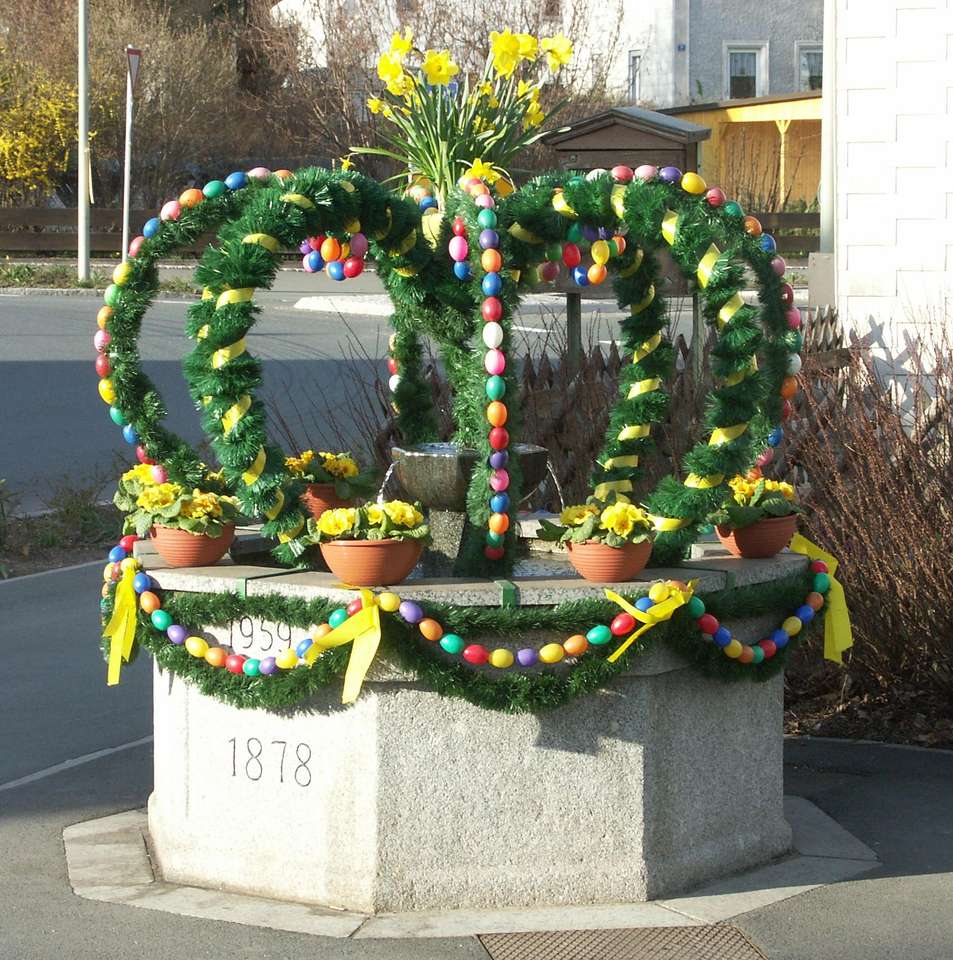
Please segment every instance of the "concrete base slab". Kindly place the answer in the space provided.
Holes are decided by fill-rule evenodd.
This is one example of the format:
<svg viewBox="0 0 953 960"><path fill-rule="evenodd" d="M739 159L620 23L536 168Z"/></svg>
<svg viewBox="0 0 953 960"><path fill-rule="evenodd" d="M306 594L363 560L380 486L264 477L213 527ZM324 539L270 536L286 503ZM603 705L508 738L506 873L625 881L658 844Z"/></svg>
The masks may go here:
<svg viewBox="0 0 953 960"><path fill-rule="evenodd" d="M146 811L136 810L66 827L63 834L70 883L74 893L83 898L189 916L334 938L393 939L460 937L496 933L699 925L722 922L827 884L843 881L870 870L879 862L872 851L804 797L786 797L784 810L792 829L795 854L777 862L710 883L683 896L649 902L476 911L460 910L368 915L166 882L157 878L149 853Z"/></svg>

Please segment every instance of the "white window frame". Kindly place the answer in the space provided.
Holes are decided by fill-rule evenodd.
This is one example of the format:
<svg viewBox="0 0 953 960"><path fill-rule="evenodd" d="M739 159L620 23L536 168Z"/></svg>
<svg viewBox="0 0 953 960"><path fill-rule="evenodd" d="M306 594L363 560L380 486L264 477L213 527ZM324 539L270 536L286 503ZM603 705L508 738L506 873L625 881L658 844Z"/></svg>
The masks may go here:
<svg viewBox="0 0 953 960"><path fill-rule="evenodd" d="M641 74L643 66L643 51L640 49L629 49L627 57L627 99L629 103L636 104L642 99L642 87ZM632 64L634 59L638 59L638 67L633 74Z"/></svg>
<svg viewBox="0 0 953 960"><path fill-rule="evenodd" d="M809 88L801 86L801 56L802 52L815 52L820 53L823 57L823 43L820 41L798 41L795 45L795 75L798 92L821 92L819 91L811 91ZM823 86L823 65L822 67L822 88Z"/></svg>
<svg viewBox="0 0 953 960"><path fill-rule="evenodd" d="M768 41L723 41L723 100L730 100L730 53L753 53L757 54L755 85L755 97L767 95L768 79L769 45Z"/></svg>

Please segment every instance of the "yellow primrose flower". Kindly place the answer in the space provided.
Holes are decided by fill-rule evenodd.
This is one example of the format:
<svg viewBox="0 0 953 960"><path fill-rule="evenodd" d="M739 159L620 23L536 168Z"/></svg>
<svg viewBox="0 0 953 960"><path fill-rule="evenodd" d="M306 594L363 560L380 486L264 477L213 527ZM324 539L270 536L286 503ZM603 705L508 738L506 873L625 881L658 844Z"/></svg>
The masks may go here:
<svg viewBox="0 0 953 960"><path fill-rule="evenodd" d="M451 61L449 51L445 49L440 52L428 50L425 55L421 68L426 77L429 84L433 86L447 84L459 71L459 67Z"/></svg>
<svg viewBox="0 0 953 960"><path fill-rule="evenodd" d="M396 32L392 35L389 53L402 59L409 53L412 48L413 36L412 29L408 26L403 33Z"/></svg>
<svg viewBox="0 0 953 960"><path fill-rule="evenodd" d="M331 456L325 459L323 466L331 475L340 478L349 478L357 475L359 471L357 463L351 458L345 454L337 456Z"/></svg>
<svg viewBox="0 0 953 960"><path fill-rule="evenodd" d="M354 527L357 517L357 512L355 508L336 508L323 512L317 522L319 531L327 536L339 536Z"/></svg>
<svg viewBox="0 0 953 960"><path fill-rule="evenodd" d="M647 517L641 509L630 503L615 503L605 508L600 515L600 528L610 531L623 538L629 537L637 526L647 529L650 525Z"/></svg>
<svg viewBox="0 0 953 960"><path fill-rule="evenodd" d="M182 515L187 517L200 518L210 516L219 518L222 514L222 507L219 499L214 493L205 493L198 489L194 489L191 498L182 504Z"/></svg>
<svg viewBox="0 0 953 960"><path fill-rule="evenodd" d="M381 113L384 103L379 98L375 98L368 98L367 103L368 108L372 114L376 115Z"/></svg>
<svg viewBox="0 0 953 960"><path fill-rule="evenodd" d="M578 526L585 522L590 516L598 515L598 508L590 504L568 506L560 513L560 523L566 526Z"/></svg>
<svg viewBox="0 0 953 960"><path fill-rule="evenodd" d="M556 36L542 39L541 48L546 53L548 66L553 73L557 73L561 66L568 64L573 55L573 47L571 41L561 33Z"/></svg>
<svg viewBox="0 0 953 960"><path fill-rule="evenodd" d="M383 504L383 509L394 524L409 528L418 527L423 521L423 514L411 504L403 501L394 500Z"/></svg>
<svg viewBox="0 0 953 960"><path fill-rule="evenodd" d="M517 35L519 47L519 55L524 61L533 62L536 60L538 53L538 39L529 34L522 33Z"/></svg>
<svg viewBox="0 0 953 960"><path fill-rule="evenodd" d="M139 464L124 473L123 472L121 479L125 482L133 481L140 485L146 486L150 486L154 484L151 465L147 464Z"/></svg>
<svg viewBox="0 0 953 960"><path fill-rule="evenodd" d="M385 513L382 507L378 504L368 504L365 508L369 523L374 526L380 526L383 522Z"/></svg>
<svg viewBox="0 0 953 960"><path fill-rule="evenodd" d="M137 498L137 505L149 511L156 512L164 509L174 503L182 494L182 488L177 484L165 482L145 489Z"/></svg>
<svg viewBox="0 0 953 960"><path fill-rule="evenodd" d="M501 174L494 168L492 164L483 162L480 157L474 159L464 176L469 177L477 177L485 180L491 185L500 179Z"/></svg>
<svg viewBox="0 0 953 960"><path fill-rule="evenodd" d="M513 73L520 60L520 39L506 28L502 33L494 31L490 35L490 43L494 69L499 76L508 77Z"/></svg>

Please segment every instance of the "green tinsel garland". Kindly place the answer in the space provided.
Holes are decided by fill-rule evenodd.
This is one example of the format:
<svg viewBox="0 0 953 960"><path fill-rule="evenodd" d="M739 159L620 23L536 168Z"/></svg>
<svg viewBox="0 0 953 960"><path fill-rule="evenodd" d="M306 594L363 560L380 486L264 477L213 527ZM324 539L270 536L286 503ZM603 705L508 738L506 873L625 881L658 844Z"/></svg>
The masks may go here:
<svg viewBox="0 0 953 960"><path fill-rule="evenodd" d="M630 657L657 644L670 645L703 675L727 681L764 681L783 668L792 649L804 638L806 629L768 661L744 665L725 656L718 647L701 641L699 629L684 607L667 622L657 625L613 665L605 658L616 647L590 648L571 669L551 668L547 671L481 671L463 664L448 662L411 627L394 615L382 615L382 655L394 657L404 667L417 673L423 685L442 695L462 698L481 707L512 713L545 711L602 687L628 668ZM300 668L266 677L237 676L194 657L153 627L147 615L139 610L136 641L150 650L161 667L196 685L204 693L239 708L291 708L344 674L350 647L333 648L321 656L310 669ZM531 631L547 630L570 635L611 620L620 609L608 600L575 600L552 607L463 607L426 603L426 612L447 629L473 641L486 636L503 636L510 640ZM194 629L225 626L246 616L303 629L325 622L338 603L273 595L244 597L236 595L164 591L163 606L176 623L192 625ZM811 587L811 574L797 573L771 583L702 594L707 610L720 620L740 619L797 608ZM112 613L110 600L103 602L104 623Z"/></svg>

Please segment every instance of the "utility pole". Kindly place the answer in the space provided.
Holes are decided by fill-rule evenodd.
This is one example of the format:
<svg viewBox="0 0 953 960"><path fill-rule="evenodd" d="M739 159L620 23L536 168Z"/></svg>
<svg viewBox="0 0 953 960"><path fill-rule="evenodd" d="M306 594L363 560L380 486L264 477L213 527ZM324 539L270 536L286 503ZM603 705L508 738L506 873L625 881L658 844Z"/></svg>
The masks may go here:
<svg viewBox="0 0 953 960"><path fill-rule="evenodd" d="M132 146L133 112L133 96L141 61L141 50L126 45L127 63L126 110L124 168L122 239L122 262L127 262L130 240L130 211Z"/></svg>
<svg viewBox="0 0 953 960"><path fill-rule="evenodd" d="M90 277L90 204L89 193L90 179L88 113L88 0L78 0L78 155L77 212L78 256L77 273L79 281L88 281Z"/></svg>

